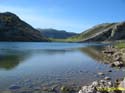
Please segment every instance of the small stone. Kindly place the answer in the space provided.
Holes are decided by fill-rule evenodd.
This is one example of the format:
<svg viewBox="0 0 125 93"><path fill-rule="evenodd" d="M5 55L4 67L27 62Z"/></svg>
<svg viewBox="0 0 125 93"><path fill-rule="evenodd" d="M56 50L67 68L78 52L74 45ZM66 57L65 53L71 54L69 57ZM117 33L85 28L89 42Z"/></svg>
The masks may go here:
<svg viewBox="0 0 125 93"><path fill-rule="evenodd" d="M9 87L9 89L14 90L20 89L22 87L15 85L13 85Z"/></svg>
<svg viewBox="0 0 125 93"><path fill-rule="evenodd" d="M112 63L111 62L110 67L115 67L115 65L116 64Z"/></svg>
<svg viewBox="0 0 125 93"><path fill-rule="evenodd" d="M100 80L101 83L105 83L105 80Z"/></svg>
<svg viewBox="0 0 125 93"><path fill-rule="evenodd" d="M59 89L64 92L69 91L71 90L67 87L65 86L63 86Z"/></svg>
<svg viewBox="0 0 125 93"><path fill-rule="evenodd" d="M84 72L82 71L80 70L80 72Z"/></svg>
<svg viewBox="0 0 125 93"><path fill-rule="evenodd" d="M96 87L97 86L100 84L96 81L95 80L92 84L92 86Z"/></svg>
<svg viewBox="0 0 125 93"><path fill-rule="evenodd" d="M111 80L111 78L110 77L106 77L103 79L107 80Z"/></svg>
<svg viewBox="0 0 125 93"><path fill-rule="evenodd" d="M69 92L74 91L73 88L65 86L63 86L59 89L63 92Z"/></svg>
<svg viewBox="0 0 125 93"><path fill-rule="evenodd" d="M101 76L105 74L101 72L99 72L99 73L97 74Z"/></svg>
<svg viewBox="0 0 125 93"><path fill-rule="evenodd" d="M34 90L41 90L41 88L39 87L34 87Z"/></svg>
<svg viewBox="0 0 125 93"><path fill-rule="evenodd" d="M118 67L123 65L122 62L118 61L117 61L113 63L115 64L114 65Z"/></svg>
<svg viewBox="0 0 125 93"><path fill-rule="evenodd" d="M108 70L108 72L112 72L112 70Z"/></svg>

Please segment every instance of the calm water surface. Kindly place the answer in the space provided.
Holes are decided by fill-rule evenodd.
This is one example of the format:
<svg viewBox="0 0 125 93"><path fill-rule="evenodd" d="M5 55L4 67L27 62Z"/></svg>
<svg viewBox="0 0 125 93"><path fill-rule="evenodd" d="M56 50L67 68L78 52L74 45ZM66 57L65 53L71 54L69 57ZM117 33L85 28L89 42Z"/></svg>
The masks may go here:
<svg viewBox="0 0 125 93"><path fill-rule="evenodd" d="M43 87L45 86L50 87L54 85L68 85L75 86L88 84L94 80L100 79L104 78L99 76L98 77L97 73L102 71L107 75L105 76L113 77L114 79L125 76L124 72L123 74L123 69L119 70L111 68L107 65L106 64L102 64L100 51L97 49L101 49L102 45L101 44L97 44L77 43L30 43L32 42L26 43L15 42L13 43L5 42L1 42L0 45L0 89L8 89L10 86L15 85L22 86L20 87L30 88L38 86ZM108 70L112 70L114 72L108 72Z"/></svg>

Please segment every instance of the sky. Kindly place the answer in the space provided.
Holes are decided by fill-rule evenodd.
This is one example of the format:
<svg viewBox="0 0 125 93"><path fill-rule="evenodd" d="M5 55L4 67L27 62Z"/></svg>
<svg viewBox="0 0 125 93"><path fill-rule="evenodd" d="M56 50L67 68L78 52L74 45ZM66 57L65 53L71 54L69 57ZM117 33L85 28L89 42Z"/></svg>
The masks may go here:
<svg viewBox="0 0 125 93"><path fill-rule="evenodd" d="M82 32L87 29L98 24L105 23L118 22L125 21L125 0L0 0L0 12L10 12L14 13L18 16L23 20L35 28L52 28L61 30L65 30L71 32L75 32L79 33Z"/></svg>

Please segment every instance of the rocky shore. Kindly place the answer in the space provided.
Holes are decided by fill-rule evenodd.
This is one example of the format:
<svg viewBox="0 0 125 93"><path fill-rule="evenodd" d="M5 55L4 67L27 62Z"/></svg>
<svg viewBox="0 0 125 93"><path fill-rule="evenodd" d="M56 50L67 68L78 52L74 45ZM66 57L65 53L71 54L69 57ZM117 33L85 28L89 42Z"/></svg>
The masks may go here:
<svg viewBox="0 0 125 93"><path fill-rule="evenodd" d="M104 56L105 63L111 64L109 65L112 67L117 67L121 68L121 67L125 66L125 48L122 48L122 49L110 46L106 47L105 48L102 52Z"/></svg>
<svg viewBox="0 0 125 93"><path fill-rule="evenodd" d="M121 80L122 79L118 79L114 81L113 80L112 82L110 77L105 77L104 79L97 81L93 81L92 84L85 86L84 86L80 89L78 93L125 93L125 78ZM111 46L107 46L109 47L105 47L103 51L102 52L102 53L104 57L104 63L108 64L112 67L121 68L124 66L125 66L125 48L118 48ZM98 75L104 75L104 73L99 72Z"/></svg>
<svg viewBox="0 0 125 93"><path fill-rule="evenodd" d="M117 80L114 82L113 82L109 80L104 80L96 81L92 82L92 84L87 86L83 86L79 92L80 93L125 93L124 89L125 87L125 78L123 81L119 80Z"/></svg>

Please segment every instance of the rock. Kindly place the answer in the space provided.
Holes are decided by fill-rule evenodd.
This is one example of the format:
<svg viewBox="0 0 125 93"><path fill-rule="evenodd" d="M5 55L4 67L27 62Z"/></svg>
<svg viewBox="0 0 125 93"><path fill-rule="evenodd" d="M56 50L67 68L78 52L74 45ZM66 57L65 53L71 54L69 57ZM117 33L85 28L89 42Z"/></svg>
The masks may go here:
<svg viewBox="0 0 125 93"><path fill-rule="evenodd" d="M122 59L125 63L125 51L122 56Z"/></svg>
<svg viewBox="0 0 125 93"><path fill-rule="evenodd" d="M71 93L75 91L72 87L67 86L63 86L60 88L61 92L62 93L62 92Z"/></svg>
<svg viewBox="0 0 125 93"><path fill-rule="evenodd" d="M97 86L100 84L96 81L95 80L92 84L92 86L96 87Z"/></svg>
<svg viewBox="0 0 125 93"><path fill-rule="evenodd" d="M112 50L106 50L101 52L104 52L102 53L109 54L113 54L115 52Z"/></svg>
<svg viewBox="0 0 125 93"><path fill-rule="evenodd" d="M79 93L96 93L96 88L91 86L83 86L81 90L80 89Z"/></svg>
<svg viewBox="0 0 125 93"><path fill-rule="evenodd" d="M13 85L9 87L9 89L14 90L20 89L22 87L15 85Z"/></svg>
<svg viewBox="0 0 125 93"><path fill-rule="evenodd" d="M123 67L123 62L119 61L116 61L110 64L111 67L121 67L119 68Z"/></svg>
<svg viewBox="0 0 125 93"><path fill-rule="evenodd" d="M78 93L112 93L110 92L109 92L108 88L112 88L113 85L111 81L103 80L99 80L101 81L96 81L92 82L92 84L88 86L83 86L81 89L81 91L80 89ZM105 91L105 89L106 89L106 90Z"/></svg>
<svg viewBox="0 0 125 93"><path fill-rule="evenodd" d="M41 90L41 88L39 87L34 87L34 90Z"/></svg>
<svg viewBox="0 0 125 93"><path fill-rule="evenodd" d="M108 72L112 72L112 70L108 70Z"/></svg>
<svg viewBox="0 0 125 93"><path fill-rule="evenodd" d="M101 72L99 72L99 73L97 74L101 76L105 74Z"/></svg>
<svg viewBox="0 0 125 93"><path fill-rule="evenodd" d="M117 67L122 67L123 65L124 64L120 61L116 61L115 63L114 61L114 65Z"/></svg>
<svg viewBox="0 0 125 93"><path fill-rule="evenodd" d="M65 86L63 86L59 89L64 92L69 91L69 88Z"/></svg>
<svg viewBox="0 0 125 93"><path fill-rule="evenodd" d="M114 61L121 61L122 53L118 52L117 52L115 53L114 53L113 57Z"/></svg>
<svg viewBox="0 0 125 93"><path fill-rule="evenodd" d="M111 78L110 77L106 77L103 79L107 80L111 80Z"/></svg>
<svg viewBox="0 0 125 93"><path fill-rule="evenodd" d="M122 53L125 53L125 48L123 48L119 51Z"/></svg>
<svg viewBox="0 0 125 93"><path fill-rule="evenodd" d="M110 64L111 67L115 67L115 64L113 63Z"/></svg>
<svg viewBox="0 0 125 93"><path fill-rule="evenodd" d="M125 88L125 77L124 80L120 82L119 87ZM122 93L125 93L125 90L123 90Z"/></svg>

